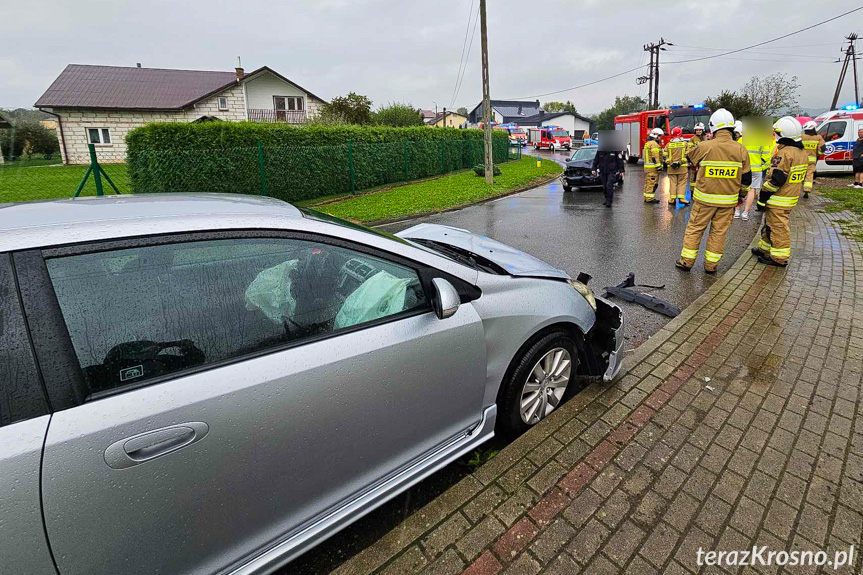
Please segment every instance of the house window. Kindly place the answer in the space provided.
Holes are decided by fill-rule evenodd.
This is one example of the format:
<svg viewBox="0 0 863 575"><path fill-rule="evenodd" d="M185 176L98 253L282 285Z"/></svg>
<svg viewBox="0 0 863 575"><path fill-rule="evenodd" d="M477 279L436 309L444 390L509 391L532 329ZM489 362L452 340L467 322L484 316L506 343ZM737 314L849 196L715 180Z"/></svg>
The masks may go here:
<svg viewBox="0 0 863 575"><path fill-rule="evenodd" d="M227 111L228 109L228 105L227 98L225 97L219 97L218 100L218 110L223 111Z"/></svg>
<svg viewBox="0 0 863 575"><path fill-rule="evenodd" d="M109 128L87 128L88 143L99 145L111 145L112 143Z"/></svg>
<svg viewBox="0 0 863 575"><path fill-rule="evenodd" d="M303 97L290 97L274 96L274 109L278 111L300 111L304 110L304 101Z"/></svg>

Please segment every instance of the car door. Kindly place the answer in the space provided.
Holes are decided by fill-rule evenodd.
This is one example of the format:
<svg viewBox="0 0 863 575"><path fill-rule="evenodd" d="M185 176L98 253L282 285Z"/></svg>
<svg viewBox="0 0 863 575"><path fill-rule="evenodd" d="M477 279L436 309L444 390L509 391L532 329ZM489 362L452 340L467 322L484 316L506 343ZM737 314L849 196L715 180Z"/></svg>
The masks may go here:
<svg viewBox="0 0 863 575"><path fill-rule="evenodd" d="M55 574L42 523L39 494L39 478L42 447L50 418L46 399L41 384L35 359L28 337L9 254L0 252L0 573Z"/></svg>
<svg viewBox="0 0 863 575"><path fill-rule="evenodd" d="M425 269L392 256L309 237L231 237L222 233L198 239L180 237L45 251L44 269L75 353L87 400L54 415L44 448L43 491L46 529L61 574L212 573L262 552L479 422L486 373L484 333L477 312L467 303L452 317L442 321L431 311Z"/></svg>

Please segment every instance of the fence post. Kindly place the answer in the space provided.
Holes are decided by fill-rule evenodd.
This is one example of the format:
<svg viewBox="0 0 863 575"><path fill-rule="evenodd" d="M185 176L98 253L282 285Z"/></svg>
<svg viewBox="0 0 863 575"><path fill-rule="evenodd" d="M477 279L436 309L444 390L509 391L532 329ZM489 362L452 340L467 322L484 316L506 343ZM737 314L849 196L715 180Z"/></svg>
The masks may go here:
<svg viewBox="0 0 863 575"><path fill-rule="evenodd" d="M101 177L101 171L98 164L94 144L88 144L89 153L91 164L91 168L94 178L96 189L96 195L100 196L104 195L103 192Z"/></svg>
<svg viewBox="0 0 863 575"><path fill-rule="evenodd" d="M354 168L353 153L353 147L352 142L348 142L348 149L349 171L351 193L355 195L356 189L355 172Z"/></svg>
<svg viewBox="0 0 863 575"><path fill-rule="evenodd" d="M404 179L407 180L409 179L408 166L408 151L407 140L403 140L403 163Z"/></svg>
<svg viewBox="0 0 863 575"><path fill-rule="evenodd" d="M266 179L266 172L264 152L261 139L257 143L258 156L259 170L260 174L261 194L263 197L268 195Z"/></svg>

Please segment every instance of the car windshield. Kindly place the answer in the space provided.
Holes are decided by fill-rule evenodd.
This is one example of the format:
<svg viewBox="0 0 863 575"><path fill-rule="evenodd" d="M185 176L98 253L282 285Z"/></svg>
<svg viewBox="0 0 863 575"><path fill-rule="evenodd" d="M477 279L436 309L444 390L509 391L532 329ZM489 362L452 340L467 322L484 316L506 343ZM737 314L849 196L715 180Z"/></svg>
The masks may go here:
<svg viewBox="0 0 863 575"><path fill-rule="evenodd" d="M670 120L670 126L673 130L674 127L680 127L684 134L694 134L694 127L698 122L707 125L709 119L709 115L683 115L681 116L673 116Z"/></svg>
<svg viewBox="0 0 863 575"><path fill-rule="evenodd" d="M580 148L574 152L570 159L571 161L588 160L592 160L595 156L598 148Z"/></svg>
<svg viewBox="0 0 863 575"><path fill-rule="evenodd" d="M552 131L551 132L551 136L554 137L567 137L570 135L564 130L554 130Z"/></svg>
<svg viewBox="0 0 863 575"><path fill-rule="evenodd" d="M525 133L523 129L517 128L515 128L510 130L510 133L514 135L522 135Z"/></svg>

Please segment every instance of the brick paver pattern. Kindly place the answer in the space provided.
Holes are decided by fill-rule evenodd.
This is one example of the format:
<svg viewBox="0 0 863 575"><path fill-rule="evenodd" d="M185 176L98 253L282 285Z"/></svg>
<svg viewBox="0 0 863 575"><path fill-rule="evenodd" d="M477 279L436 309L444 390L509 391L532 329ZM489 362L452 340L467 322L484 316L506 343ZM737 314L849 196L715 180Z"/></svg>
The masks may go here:
<svg viewBox="0 0 863 575"><path fill-rule="evenodd" d="M863 263L859 245L841 235L831 220L843 215L820 212L822 200L813 197L792 212L792 262L787 269L764 267L745 254L710 290L627 359L627 373L611 384L593 384L486 464L335 571L341 574L390 573L567 573L723 573L722 568L697 566L697 549L732 551L764 545L770 550L843 551L855 546L856 563L843 569L763 566L727 569L729 573L859 573L863 567L863 400L860 393L863 362Z"/></svg>

